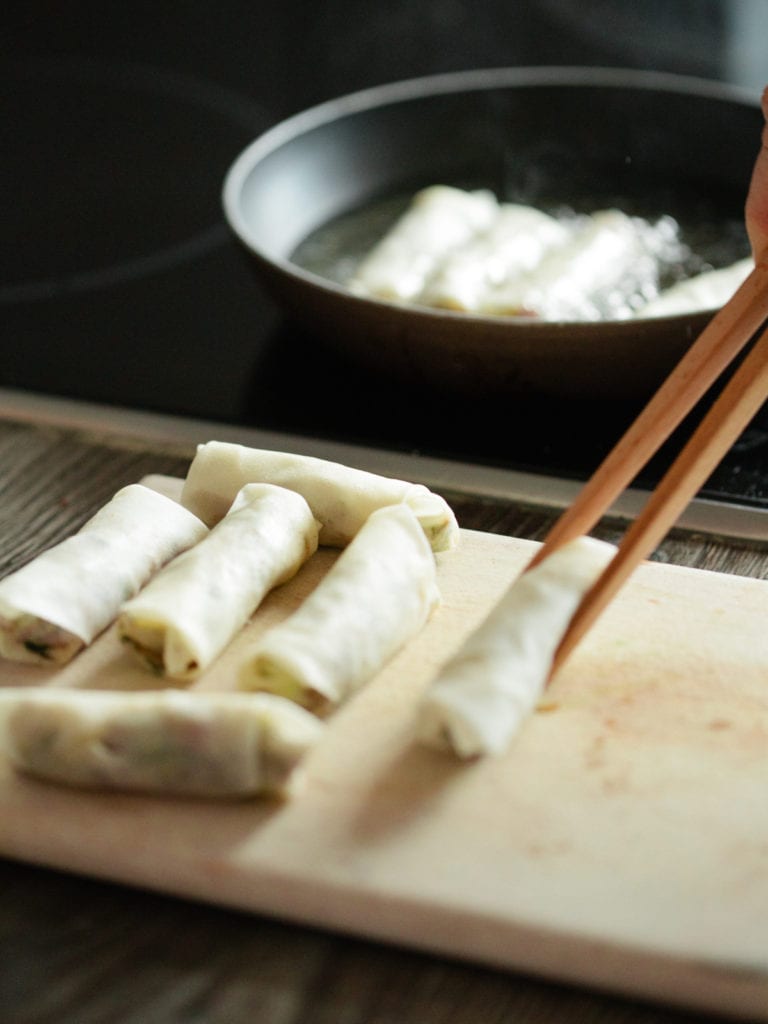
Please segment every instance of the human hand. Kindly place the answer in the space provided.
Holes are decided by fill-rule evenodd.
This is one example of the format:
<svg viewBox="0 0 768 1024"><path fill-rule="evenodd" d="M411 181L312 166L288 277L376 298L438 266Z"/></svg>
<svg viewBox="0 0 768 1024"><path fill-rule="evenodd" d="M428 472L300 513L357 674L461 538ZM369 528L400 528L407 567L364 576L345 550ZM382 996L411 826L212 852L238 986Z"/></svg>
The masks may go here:
<svg viewBox="0 0 768 1024"><path fill-rule="evenodd" d="M746 226L755 262L768 262L768 86L762 95L762 108L766 123L763 128L761 148L753 172L745 208Z"/></svg>

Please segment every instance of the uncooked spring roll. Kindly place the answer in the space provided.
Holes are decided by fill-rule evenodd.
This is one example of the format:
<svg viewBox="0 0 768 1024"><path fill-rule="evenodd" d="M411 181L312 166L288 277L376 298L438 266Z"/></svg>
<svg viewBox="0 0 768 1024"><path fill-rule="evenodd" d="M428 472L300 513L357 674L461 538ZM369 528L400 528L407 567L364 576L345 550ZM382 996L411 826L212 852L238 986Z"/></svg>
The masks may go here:
<svg viewBox="0 0 768 1024"><path fill-rule="evenodd" d="M178 680L193 679L209 666L244 625L270 590L292 577L317 548L318 527L305 500L295 492L267 484L248 484L239 491L229 512L199 545L170 562L137 597L123 605L118 621L119 635L153 671Z"/></svg>
<svg viewBox="0 0 768 1024"><path fill-rule="evenodd" d="M455 516L445 500L424 486L382 476L314 457L252 448L232 443L212 441L199 446L189 469L183 488L182 503L209 525L216 523L225 513L238 490L248 482L263 481L294 490L305 498L320 524L320 545L345 547L376 508L403 502L414 511L434 550L445 550L457 545L459 531Z"/></svg>
<svg viewBox="0 0 768 1024"><path fill-rule="evenodd" d="M505 751L534 708L546 684L557 648L584 594L592 586L617 551L614 546L588 537L577 538L555 551L543 561L519 577L480 626L439 673L420 703L416 724L420 739L429 745L449 748L463 758Z"/></svg>
<svg viewBox="0 0 768 1024"><path fill-rule="evenodd" d="M199 519L176 502L141 485L136 483L123 488L76 533L0 581L0 655L11 660L63 664L89 643L115 619L122 603L136 594L142 585L168 560L201 540L209 531Z"/></svg>
<svg viewBox="0 0 768 1024"><path fill-rule="evenodd" d="M298 610L266 633L246 656L239 678L240 687L247 690L265 690L287 697L320 714L329 711L370 679L424 624L440 598L436 580L435 557L412 511L402 504L380 509L373 514Z"/></svg>
<svg viewBox="0 0 768 1024"><path fill-rule="evenodd" d="M323 727L315 717L292 703L271 695L191 692L178 690L115 692L44 688L0 691L3 749L17 770L41 779L78 787L171 795L234 797L286 792L301 758L319 738Z"/></svg>
<svg viewBox="0 0 768 1024"><path fill-rule="evenodd" d="M349 283L350 289L356 293L401 302L413 301L422 290L427 279L447 252L461 245L492 224L499 206L492 193L484 190L470 192L436 184L417 193L405 213L361 262Z"/></svg>

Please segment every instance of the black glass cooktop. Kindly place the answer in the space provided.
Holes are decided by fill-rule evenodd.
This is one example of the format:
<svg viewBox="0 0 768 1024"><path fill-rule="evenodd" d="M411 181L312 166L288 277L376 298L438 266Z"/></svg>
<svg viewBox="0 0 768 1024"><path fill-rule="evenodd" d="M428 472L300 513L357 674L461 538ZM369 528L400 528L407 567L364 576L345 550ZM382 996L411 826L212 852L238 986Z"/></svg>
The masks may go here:
<svg viewBox="0 0 768 1024"><path fill-rule="evenodd" d="M586 476L639 410L627 404L569 401L539 396L481 400L413 389L350 364L284 319L252 279L246 258L223 224L220 186L229 164L243 147L270 125L298 109L364 85L455 68L512 63L586 63L601 56L568 28L551 21L545 38L534 19L554 18L559 5L518 4L516 47L500 46L490 10L463 39L461 5L451 7L455 26L396 2L404 21L386 24L390 36L406 27L409 45L388 61L359 24L355 52L340 3L331 3L321 16L302 4L184 4L184 12L157 14L157 5L72 3L63 14L55 4L12 4L0 46L0 195L3 244L0 248L0 386L474 462L575 478ZM757 418L711 480L708 495L768 505L768 432ZM716 18L699 56L703 67L672 66L669 70L721 73L716 43L722 28ZM383 30L384 4L370 6L369 30ZM654 66L649 56L620 53L616 62ZM651 483L668 456L664 452L644 478ZM308 21L300 43L292 28L302 16ZM325 35L332 22L338 35Z"/></svg>

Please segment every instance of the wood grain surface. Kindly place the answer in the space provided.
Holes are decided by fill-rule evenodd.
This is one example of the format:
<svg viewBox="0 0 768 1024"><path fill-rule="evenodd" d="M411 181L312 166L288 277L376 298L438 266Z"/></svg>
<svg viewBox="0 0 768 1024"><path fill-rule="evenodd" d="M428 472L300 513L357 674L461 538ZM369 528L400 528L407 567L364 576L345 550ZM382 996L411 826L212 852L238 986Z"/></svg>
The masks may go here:
<svg viewBox="0 0 768 1024"><path fill-rule="evenodd" d="M679 1022L705 1019L649 1003L617 998L525 977L274 921L6 861L0 873L4 896L0 908L3 961L0 967L0 1020L9 1022L78 1021L248 1021L450 1022L572 1021ZM5 422L0 425L0 573L4 573L71 531L121 485L149 472L183 473L190 453L156 447L148 450L61 431ZM681 535L670 538L659 551L659 559L763 577L768 560L760 547ZM548 510L509 507L491 500L454 501L462 526L540 539L554 516ZM608 521L596 533L614 540L617 527Z"/></svg>

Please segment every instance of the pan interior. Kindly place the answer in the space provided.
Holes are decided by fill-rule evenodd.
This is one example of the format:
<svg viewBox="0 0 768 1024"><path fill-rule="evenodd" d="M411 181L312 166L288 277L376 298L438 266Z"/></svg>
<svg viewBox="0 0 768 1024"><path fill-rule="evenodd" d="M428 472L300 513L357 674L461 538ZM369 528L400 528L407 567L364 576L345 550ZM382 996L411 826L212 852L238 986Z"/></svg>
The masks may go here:
<svg viewBox="0 0 768 1024"><path fill-rule="evenodd" d="M415 192L433 183L492 190L500 200L530 204L546 210L592 211L612 207L651 219L664 215L675 217L694 256L678 273L725 266L749 253L742 212L762 124L758 100L710 83L689 84L672 76L560 69L510 69L502 73L444 76L437 84L427 78L401 91L383 88L363 97L347 97L285 123L240 156L224 190L228 220L254 257L254 272L286 314L348 358L400 379L474 394L540 392L635 398L649 395L703 327L713 311L646 319L567 322L469 314L364 299L343 287L356 262L382 234Z"/></svg>

